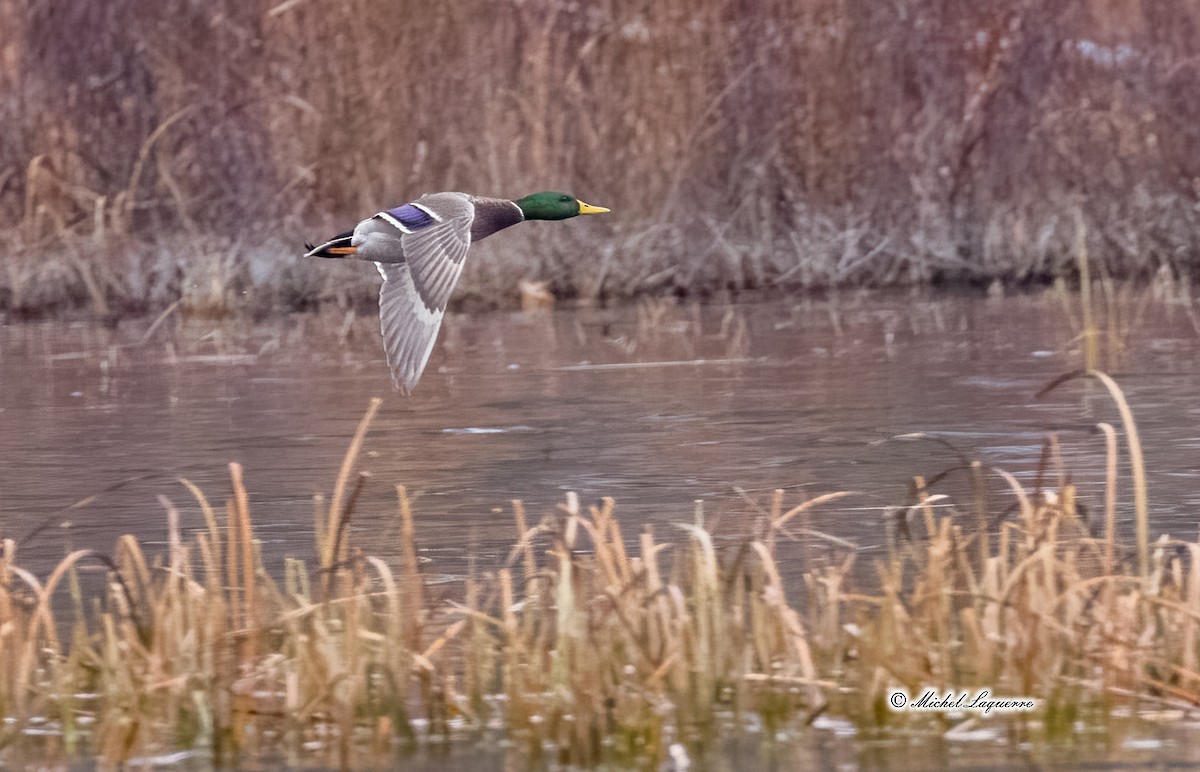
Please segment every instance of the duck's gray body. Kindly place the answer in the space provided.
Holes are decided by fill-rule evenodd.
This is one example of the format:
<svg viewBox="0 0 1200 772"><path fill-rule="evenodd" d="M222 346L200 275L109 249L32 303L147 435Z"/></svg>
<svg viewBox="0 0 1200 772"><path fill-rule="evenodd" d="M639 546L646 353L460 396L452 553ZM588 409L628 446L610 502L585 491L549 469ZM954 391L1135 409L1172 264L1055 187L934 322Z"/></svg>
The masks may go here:
<svg viewBox="0 0 1200 772"><path fill-rule="evenodd" d="M380 295L381 328L387 358L395 386L406 395L415 386L431 354L449 298L460 275L471 244L525 219L521 210L513 201L481 197L455 192L427 194L415 201L377 214L359 223L351 234L342 236L311 249L306 256L341 256L353 248L352 257L374 262L384 279Z"/></svg>

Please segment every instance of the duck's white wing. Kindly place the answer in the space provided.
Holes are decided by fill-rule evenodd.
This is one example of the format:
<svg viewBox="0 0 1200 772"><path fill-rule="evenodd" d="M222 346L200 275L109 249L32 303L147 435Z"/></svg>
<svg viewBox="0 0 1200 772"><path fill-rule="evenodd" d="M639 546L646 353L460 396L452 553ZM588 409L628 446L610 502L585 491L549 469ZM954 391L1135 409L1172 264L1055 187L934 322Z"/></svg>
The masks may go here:
<svg viewBox="0 0 1200 772"><path fill-rule="evenodd" d="M470 244L474 207L465 195L452 193L426 195L413 204L430 215L431 223L401 234L404 263L376 263L384 279L380 297L381 328L388 362L395 386L407 395L417 383L430 357L450 295L461 273Z"/></svg>

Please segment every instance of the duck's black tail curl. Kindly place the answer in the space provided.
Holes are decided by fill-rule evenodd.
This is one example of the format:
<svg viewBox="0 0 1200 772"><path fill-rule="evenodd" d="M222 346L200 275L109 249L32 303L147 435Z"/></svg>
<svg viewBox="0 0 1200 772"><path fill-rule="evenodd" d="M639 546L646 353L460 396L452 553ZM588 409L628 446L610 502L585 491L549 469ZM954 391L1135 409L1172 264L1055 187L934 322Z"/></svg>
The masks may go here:
<svg viewBox="0 0 1200 772"><path fill-rule="evenodd" d="M348 255L354 254L357 250L351 243L353 235L353 230L341 234L317 246L307 242L305 244L306 252L305 257L342 258Z"/></svg>

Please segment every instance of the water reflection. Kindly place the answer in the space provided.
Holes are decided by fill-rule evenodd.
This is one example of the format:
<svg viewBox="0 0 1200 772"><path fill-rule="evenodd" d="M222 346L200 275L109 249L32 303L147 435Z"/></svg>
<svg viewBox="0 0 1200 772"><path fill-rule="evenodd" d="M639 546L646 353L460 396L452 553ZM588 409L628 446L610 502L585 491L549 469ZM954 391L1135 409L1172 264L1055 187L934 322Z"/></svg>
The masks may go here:
<svg viewBox="0 0 1200 772"><path fill-rule="evenodd" d="M675 538L671 524L691 520L697 498L721 533L742 533L763 516L773 488L785 488L790 501L838 489L862 493L814 510L811 527L871 549L882 544L881 509L902 502L912 474L933 475L957 462L954 452L937 442L878 442L910 431L934 433L969 457L1004 467L1032 486L1047 431L1060 431L1065 464L1086 501L1100 501L1104 442L1090 430L1098 419L1119 423L1104 393L1075 384L1036 400L1037 389L1079 362L1070 349L1075 335L1060 304L1046 295L1003 299L905 294L710 306L658 302L620 308L452 317L414 399L391 394L374 318L340 314L299 315L260 324L171 318L142 346L146 322L105 329L89 323L12 324L0 329L0 511L5 536L20 539L46 522L54 526L19 547L24 564L57 560L67 543L109 550L121 532L164 542L166 521L155 495L167 494L194 529L203 525L199 510L175 477L191 479L219 503L228 489L225 462L244 464L253 518L268 562L313 554L313 494L330 490L348 441L371 395L387 397L359 464L372 475L352 524L375 553L393 555L399 538L393 484L405 484L416 501L417 535L434 571L451 576L503 562L515 536L508 500L522 497L532 517L552 509L570 489L586 500L613 495L629 537L648 524ZM1129 394L1147 449L1154 529L1191 537L1200 503L1200 465L1198 337L1190 323L1164 303L1151 303L1128 333L1118 380ZM948 480L946 494L966 496L966 481ZM995 485L996 511L1005 507L1003 485Z"/></svg>

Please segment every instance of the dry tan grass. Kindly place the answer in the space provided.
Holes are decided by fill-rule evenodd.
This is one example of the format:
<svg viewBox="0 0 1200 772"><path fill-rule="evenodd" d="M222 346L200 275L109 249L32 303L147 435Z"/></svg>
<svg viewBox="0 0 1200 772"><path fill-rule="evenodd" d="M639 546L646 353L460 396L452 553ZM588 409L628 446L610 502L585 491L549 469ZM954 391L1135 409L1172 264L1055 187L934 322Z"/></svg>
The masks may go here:
<svg viewBox="0 0 1200 772"><path fill-rule="evenodd" d="M585 508L572 493L553 515L532 526L520 502L513 501L516 542L507 562L442 598L421 578L411 504L403 485L396 488L403 540L397 555L367 555L353 540L353 507L367 475L355 472L358 450L379 404L373 401L356 432L329 500L314 500L319 558L314 567L292 558L274 572L262 563L240 465L230 464L231 493L221 509L193 484L183 481L207 527L190 539L183 537L177 505L163 496L170 536L165 554L147 555L134 536L121 536L111 557L89 549L73 551L44 579L21 568L19 545L7 538L0 561L0 709L8 720L0 731L0 747L12 758L68 759L94 755L107 765L171 749L200 747L218 761L272 754L343 766L371 759L384 764L400 746L488 731L510 738L514 755L582 765L616 762L661 763L673 741L704 748L720 723L753 712L773 727L798 726L828 710L867 726L922 722L886 707L891 690L989 690L995 695L1033 697L1046 734L1070 728L1076 716L1121 704L1191 706L1200 701L1200 542L1148 538L1145 485L1133 418L1116 383L1096 372L1120 407L1130 454L1139 533L1133 561L1115 539L1118 432L1102 423L1109 464L1102 535L1091 534L1068 481L1029 491L1007 472L968 465L974 480L995 473L1008 484L1015 507L997 517L985 499L955 503L918 477L911 503L895 511L889 553L875 562L876 582L856 590L854 546L811 530L811 512L849 494L836 492L786 505L784 491L776 491L756 534L717 540L706 526L702 505L670 542L645 527L635 540L624 535L611 498ZM803 588L788 587L780 574L779 542L800 535L819 535L827 551L819 561L806 549ZM101 563L109 580L100 595L85 596L78 571L88 561Z"/></svg>
<svg viewBox="0 0 1200 772"><path fill-rule="evenodd" d="M483 247L463 278L464 296L515 304L519 279L546 281L557 297L613 297L633 294L992 278L1016 281L1076 274L1076 212L1082 214L1096 275L1195 275L1200 126L1195 100L1200 15L1190 6L1165 8L1144 0L1102 4L948 4L916 0L853 7L833 0L630 4L604 0L579 7L556 0L464 1L423 13L380 0L349 2L251 0L217 13L180 3L116 0L99 6L0 3L0 197L0 236L26 267L0 281L0 308L30 310L87 304L117 313L167 305L189 290L188 276L156 275L151 287L128 287L129 250L182 236L204 264L230 252L221 242L244 246L215 277L220 295L242 281L251 253L265 243L276 257L387 205L433 190L462 189L507 196L563 187L615 209L608 222L522 229ZM288 288L279 271L249 279L272 292ZM340 286L317 286L306 302L336 298ZM59 266L50 274L27 267L49 261Z"/></svg>

